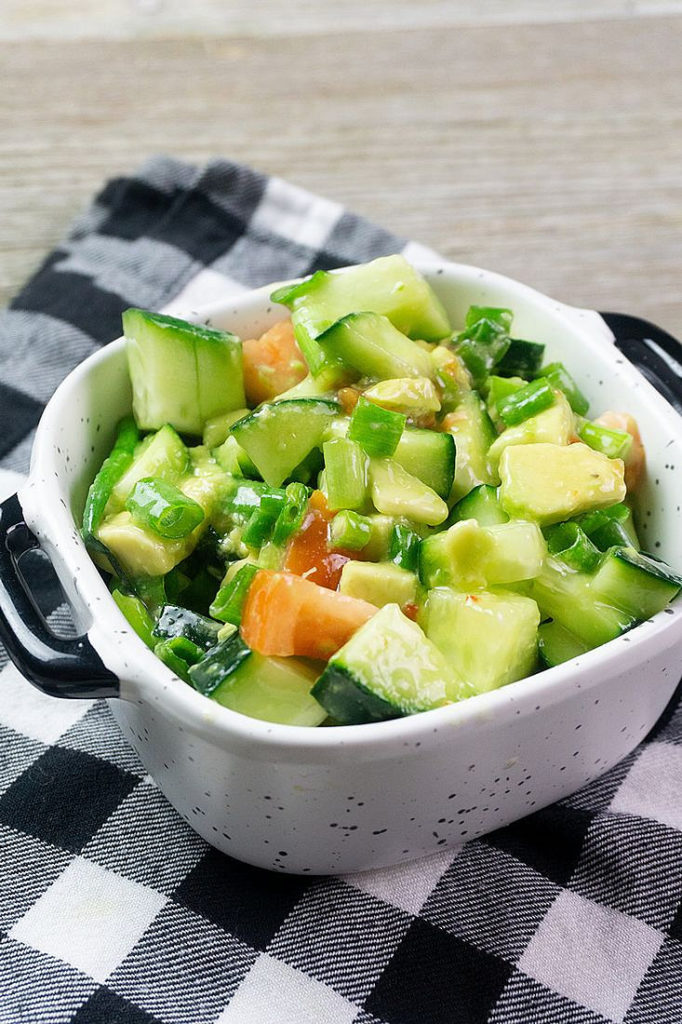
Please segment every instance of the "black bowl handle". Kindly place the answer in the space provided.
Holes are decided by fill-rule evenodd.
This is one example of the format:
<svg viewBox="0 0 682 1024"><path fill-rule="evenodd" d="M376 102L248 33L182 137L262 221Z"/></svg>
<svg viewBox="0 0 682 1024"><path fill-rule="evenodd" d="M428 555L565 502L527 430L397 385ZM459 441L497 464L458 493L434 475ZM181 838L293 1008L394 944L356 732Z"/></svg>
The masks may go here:
<svg viewBox="0 0 682 1024"><path fill-rule="evenodd" d="M682 344L667 332L645 320L625 314L605 312L600 314L615 336L615 344L673 407L682 416Z"/></svg>
<svg viewBox="0 0 682 1024"><path fill-rule="evenodd" d="M21 673L40 690L52 696L75 698L114 697L119 695L119 680L104 664L86 636L66 639L58 637L51 631L37 607L23 578L18 563L21 556L28 551L39 547L38 541L25 522L17 494L0 504L0 636L10 657Z"/></svg>

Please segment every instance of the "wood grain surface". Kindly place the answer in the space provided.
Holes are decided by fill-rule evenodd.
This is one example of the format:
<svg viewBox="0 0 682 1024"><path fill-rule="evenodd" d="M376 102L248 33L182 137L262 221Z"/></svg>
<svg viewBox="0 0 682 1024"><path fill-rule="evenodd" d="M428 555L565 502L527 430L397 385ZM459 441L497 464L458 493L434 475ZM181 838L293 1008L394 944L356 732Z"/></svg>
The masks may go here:
<svg viewBox="0 0 682 1024"><path fill-rule="evenodd" d="M164 152L197 162L219 154L245 162L338 200L402 234L419 239L453 259L499 270L571 303L644 315L682 337L682 2L558 1L551 5L533 0L393 3L264 2L161 3L157 0L86 5L69 0L2 0L0 22L0 300L7 301L106 177L128 172L153 152Z"/></svg>

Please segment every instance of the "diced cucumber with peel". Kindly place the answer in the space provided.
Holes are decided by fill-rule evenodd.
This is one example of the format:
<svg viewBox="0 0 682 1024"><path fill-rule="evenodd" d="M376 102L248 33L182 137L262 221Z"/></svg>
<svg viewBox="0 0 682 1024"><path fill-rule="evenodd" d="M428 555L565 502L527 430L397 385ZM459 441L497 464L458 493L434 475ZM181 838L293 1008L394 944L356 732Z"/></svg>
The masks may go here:
<svg viewBox="0 0 682 1024"><path fill-rule="evenodd" d="M546 554L546 546L540 530L535 523L515 521L483 528L473 519L459 522L444 531L425 538L420 545L419 575L423 585L428 588L450 586L458 590L481 590L488 586L507 585L534 578L540 573Z"/></svg>
<svg viewBox="0 0 682 1024"><path fill-rule="evenodd" d="M127 309L122 316L128 362L133 392L133 409L138 426L144 430L155 430L168 423L183 433L201 435L206 422L225 412L245 407L241 342L232 334L164 315L138 309Z"/></svg>
<svg viewBox="0 0 682 1024"><path fill-rule="evenodd" d="M456 409L445 417L442 426L454 439L456 447L456 461L454 481L450 497L450 504L457 502L476 486L482 483L494 485L499 482L497 474L488 467L488 451L497 436L493 425L478 394L472 391L464 392Z"/></svg>
<svg viewBox="0 0 682 1024"><path fill-rule="evenodd" d="M356 724L388 719L432 709L472 695L474 691L470 684L458 679L444 656L416 624L402 614L397 604L388 604L381 609L333 656L312 690L313 695L338 724Z"/></svg>
<svg viewBox="0 0 682 1024"><path fill-rule="evenodd" d="M312 727L320 725L327 716L327 712L311 694L311 689L319 673L318 669L300 659L268 657L253 652L240 665L221 682L211 694L211 699L222 706L256 719L287 725Z"/></svg>
<svg viewBox="0 0 682 1024"><path fill-rule="evenodd" d="M451 434L432 430L407 427L403 432L392 458L406 470L436 492L442 499L447 500L451 492L454 479L457 455L455 441Z"/></svg>
<svg viewBox="0 0 682 1024"><path fill-rule="evenodd" d="M447 522L448 527L466 519L474 519L482 526L491 526L509 522L509 516L502 508L499 502L497 488L486 484L480 484L472 490L453 507Z"/></svg>
<svg viewBox="0 0 682 1024"><path fill-rule="evenodd" d="M437 341L451 334L452 329L443 305L420 273L402 255L391 255L339 272L319 272L298 284L281 288L271 295L272 300L286 305L295 312L311 337L315 337L338 319L357 310L366 310L385 315L398 330L412 338Z"/></svg>
<svg viewBox="0 0 682 1024"><path fill-rule="evenodd" d="M203 444L210 449L216 448L224 443L229 434L230 427L238 420L249 414L249 409L244 407L221 414L208 420L204 426L203 439Z"/></svg>
<svg viewBox="0 0 682 1024"><path fill-rule="evenodd" d="M540 615L536 601L508 592L460 593L444 586L430 590L421 621L427 637L434 642L460 677L470 682L479 693L492 690L529 675L537 665L537 637Z"/></svg>
<svg viewBox="0 0 682 1024"><path fill-rule="evenodd" d="M406 517L416 522L434 526L443 522L448 516L448 506L438 494L415 476L410 475L394 458L370 459L370 494L374 505L378 512L389 515Z"/></svg>
<svg viewBox="0 0 682 1024"><path fill-rule="evenodd" d="M265 481L272 486L279 486L314 448L320 447L330 423L340 412L338 404L328 399L291 399L290 400L265 404L233 425L231 433L253 462Z"/></svg>
<svg viewBox="0 0 682 1024"><path fill-rule="evenodd" d="M563 521L584 512L604 508L623 500L626 493L623 462L618 459L611 459L581 443L564 446L545 443L521 445L512 445L504 450L500 463L500 504L511 517L531 519L544 526Z"/></svg>
<svg viewBox="0 0 682 1024"><path fill-rule="evenodd" d="M636 623L637 617L611 604L592 589L592 575L575 572L559 560L549 556L546 560L539 575L532 583L532 594L544 617L550 617L563 626L591 648L598 646L620 635Z"/></svg>
<svg viewBox="0 0 682 1024"><path fill-rule="evenodd" d="M538 651L540 660L543 666L549 668L561 664L585 653L590 649L590 645L581 640L557 621L551 621L541 624L538 630Z"/></svg>
<svg viewBox="0 0 682 1024"><path fill-rule="evenodd" d="M417 576L392 563L378 563L350 560L343 566L338 591L347 596L361 599L380 607L393 602L401 606L417 601Z"/></svg>
<svg viewBox="0 0 682 1024"><path fill-rule="evenodd" d="M375 313L363 312L349 314L336 322L315 339L322 351L358 373L376 380L387 380L399 377L426 377L433 371L428 353L395 328L388 318Z"/></svg>
<svg viewBox="0 0 682 1024"><path fill-rule="evenodd" d="M643 620L649 618L662 610L676 597L682 586L682 576L670 568L666 563L627 547L615 547L605 555L603 562L593 578L591 588L594 595L624 611L635 618Z"/></svg>

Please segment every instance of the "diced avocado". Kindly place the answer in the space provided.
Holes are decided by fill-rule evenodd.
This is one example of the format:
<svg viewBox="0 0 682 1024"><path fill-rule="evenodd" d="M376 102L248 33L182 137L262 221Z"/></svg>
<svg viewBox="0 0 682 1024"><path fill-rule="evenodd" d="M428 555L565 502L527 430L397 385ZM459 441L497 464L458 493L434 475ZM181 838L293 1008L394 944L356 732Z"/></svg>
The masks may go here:
<svg viewBox="0 0 682 1024"><path fill-rule="evenodd" d="M562 521L587 511L603 508L622 501L626 493L623 462L618 459L611 459L581 443L576 443L565 446L547 443L511 445L505 449L500 462L500 502L509 516L534 520L543 526Z"/></svg>
<svg viewBox="0 0 682 1024"><path fill-rule="evenodd" d="M319 447L332 420L338 415L340 410L337 403L328 400L311 398L282 401L265 404L232 426L232 434L254 463L264 480L271 486L279 486L315 447Z"/></svg>
<svg viewBox="0 0 682 1024"><path fill-rule="evenodd" d="M317 337L316 341L323 352L338 360L344 365L365 376L378 380L387 380L398 377L427 377L432 371L428 353L395 328L388 318L375 313L359 312L348 314L336 322Z"/></svg>
<svg viewBox="0 0 682 1024"><path fill-rule="evenodd" d="M343 566L338 591L348 596L362 599L379 607L393 602L401 606L415 602L417 594L417 578L413 573L387 562L378 563L350 560Z"/></svg>
<svg viewBox="0 0 682 1024"><path fill-rule="evenodd" d="M538 651L541 663L548 668L565 662L585 653L590 649L590 645L581 640L557 621L552 620L541 625L538 630Z"/></svg>
<svg viewBox="0 0 682 1024"><path fill-rule="evenodd" d="M164 315L138 309L127 309L122 316L130 374L133 390L133 406L136 420L141 429L157 429L167 422L183 433L201 435L206 422L222 413L245 407L241 342L232 334Z"/></svg>
<svg viewBox="0 0 682 1024"><path fill-rule="evenodd" d="M543 442L564 446L569 444L575 432L575 422L573 413L567 400L562 393L556 392L554 405L536 415L525 420L521 423L506 429L493 442L488 451L488 463L491 473L497 475L502 453L510 446L534 444Z"/></svg>
<svg viewBox="0 0 682 1024"><path fill-rule="evenodd" d="M139 480L148 477L159 478L167 482L176 484L187 470L189 463L189 451L174 429L170 425L165 425L155 433L143 439L137 447L132 463L115 484L105 510L106 515L122 510L126 500Z"/></svg>
<svg viewBox="0 0 682 1024"><path fill-rule="evenodd" d="M445 520L448 514L448 506L438 494L415 476L410 475L395 459L382 458L370 460L370 494L376 510L387 515L404 516L416 522L431 525L437 525Z"/></svg>
<svg viewBox="0 0 682 1024"><path fill-rule="evenodd" d="M403 615L396 604L388 604L381 609L333 656L312 690L313 695L338 724L354 724L388 719L423 711L465 698L474 692L470 685L458 679L439 650L424 634L418 625Z"/></svg>
<svg viewBox="0 0 682 1024"><path fill-rule="evenodd" d="M593 576L575 572L558 559L548 556L539 575L532 583L532 595L537 602L543 617L550 617L562 625L591 648L602 644L618 636L632 626L636 620L634 616L610 604L593 591L591 584Z"/></svg>
<svg viewBox="0 0 682 1024"><path fill-rule="evenodd" d="M425 538L421 543L419 569L420 579L426 588L449 586L459 590L479 590L491 585L506 585L534 578L540 572L546 553L546 546L540 530L535 523L516 521L483 528L474 519L458 522L447 530Z"/></svg>
<svg viewBox="0 0 682 1024"><path fill-rule="evenodd" d="M427 377L406 377L380 381L364 392L364 397L387 409L403 413L409 416L418 417L439 411L441 406L437 391L432 381Z"/></svg>
<svg viewBox="0 0 682 1024"><path fill-rule="evenodd" d="M482 526L491 526L509 522L509 517L500 505L496 488L486 484L480 484L472 490L453 507L447 522L448 527L466 519L474 519Z"/></svg>
<svg viewBox="0 0 682 1024"><path fill-rule="evenodd" d="M433 377L440 391L441 411L446 414L455 410L460 403L464 394L472 391L472 378L463 360L446 345L440 345L431 350L430 357L433 368Z"/></svg>
<svg viewBox="0 0 682 1024"><path fill-rule="evenodd" d="M480 483L495 484L499 482L495 473L490 470L487 459L488 451L496 436L496 432L479 396L475 391L464 392L455 411L447 415L442 422L442 428L454 437L456 448L456 464L454 481L450 497L450 504L457 502Z"/></svg>
<svg viewBox="0 0 682 1024"><path fill-rule="evenodd" d="M230 428L236 421L249 414L249 408L240 408L219 415L208 420L205 424L203 434L203 443L207 448L212 449L222 445L228 436Z"/></svg>
<svg viewBox="0 0 682 1024"><path fill-rule="evenodd" d="M537 657L537 633L540 615L536 602L532 599L507 592L485 593L459 593L449 588L440 587L430 591L424 615L426 636L433 641L459 676L472 684L478 692L486 692L527 676L535 669Z"/></svg>
<svg viewBox="0 0 682 1024"><path fill-rule="evenodd" d="M622 609L627 613L640 620L648 619L666 607L679 592L682 585L682 577L663 562L641 553L630 547L615 547L608 552L593 579L591 589L594 594L608 603Z"/></svg>
<svg viewBox="0 0 682 1024"><path fill-rule="evenodd" d="M123 511L106 518L99 526L96 533L97 537L113 555L125 573L132 577L147 575L152 576L164 575L189 555L196 542L194 534L178 540L165 539L134 523L129 512Z"/></svg>

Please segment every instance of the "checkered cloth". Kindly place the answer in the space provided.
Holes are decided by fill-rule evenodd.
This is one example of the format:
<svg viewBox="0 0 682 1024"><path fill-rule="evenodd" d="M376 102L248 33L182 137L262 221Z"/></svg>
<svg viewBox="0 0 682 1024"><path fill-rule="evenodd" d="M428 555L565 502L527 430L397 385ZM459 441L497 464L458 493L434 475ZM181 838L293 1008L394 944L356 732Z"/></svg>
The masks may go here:
<svg viewBox="0 0 682 1024"><path fill-rule="evenodd" d="M0 688L0 1024L209 1024L493 1024L678 1024L682 1019L682 716L674 701L652 737L616 768L577 795L479 841L410 865L344 878L291 878L250 868L208 848L168 805L120 735L104 702L52 700L37 693L5 661ZM397 251L404 243L329 202L231 163L213 162L201 171L169 159L154 159L133 177L111 181L0 319L0 440L2 485L8 493L26 470L33 429L55 386L74 365L120 332L120 312L129 304L182 311L256 285ZM63 627L61 599L40 564L43 611Z"/></svg>

